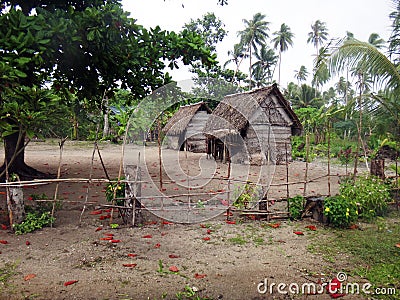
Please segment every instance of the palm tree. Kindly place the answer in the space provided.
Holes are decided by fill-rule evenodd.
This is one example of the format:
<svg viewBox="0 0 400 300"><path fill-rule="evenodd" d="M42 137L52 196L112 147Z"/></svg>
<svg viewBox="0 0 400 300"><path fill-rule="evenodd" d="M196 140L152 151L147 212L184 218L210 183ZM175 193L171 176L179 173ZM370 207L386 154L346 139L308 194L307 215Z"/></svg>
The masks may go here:
<svg viewBox="0 0 400 300"><path fill-rule="evenodd" d="M295 70L295 76L294 76L297 80L298 82L299 87L300 85L300 83L307 80L308 74L309 74L307 68L303 65L302 65L299 70Z"/></svg>
<svg viewBox="0 0 400 300"><path fill-rule="evenodd" d="M319 47L323 42L327 40L328 34L326 26L326 23L319 20L317 20L311 27L312 31L308 33L308 36L307 43L313 43L315 48L316 48L316 54L318 57L319 53Z"/></svg>
<svg viewBox="0 0 400 300"><path fill-rule="evenodd" d="M379 35L380 34L375 33L371 33L368 39L368 43L375 46L376 48L380 49L384 46L385 42Z"/></svg>
<svg viewBox="0 0 400 300"><path fill-rule="evenodd" d="M247 57L247 54L244 53L244 48L242 44L240 43L234 45L233 50L229 50L228 52L228 56L232 57L224 63L224 68L231 63L234 63L236 67L235 70L233 78L233 81L236 75L239 70L241 63L243 60L243 59Z"/></svg>
<svg viewBox="0 0 400 300"><path fill-rule="evenodd" d="M251 20L242 19L245 25L245 29L238 32L238 35L241 39L241 44L248 47L246 52L249 52L249 57L250 61L249 68L249 78L250 90L251 88L251 77L252 55L252 50L257 51L258 47L264 44L267 37L269 37L268 33L269 27L268 29L269 22L265 21L265 15L260 13L256 13Z"/></svg>
<svg viewBox="0 0 400 300"><path fill-rule="evenodd" d="M278 84L280 84L281 64L281 58L282 52L287 51L289 47L289 46L293 46L293 39L294 35L291 31L290 27L284 23L282 24L281 25L280 30L273 33L274 37L272 41L274 42L274 48L279 50L279 57Z"/></svg>
<svg viewBox="0 0 400 300"><path fill-rule="evenodd" d="M266 78L269 84L270 83L272 82L273 73L272 69L276 66L278 58L273 49L269 48L265 45L262 45L262 46L259 51L255 52L255 56L258 61L252 65L254 71L255 68L259 68L259 71L263 71L266 75Z"/></svg>

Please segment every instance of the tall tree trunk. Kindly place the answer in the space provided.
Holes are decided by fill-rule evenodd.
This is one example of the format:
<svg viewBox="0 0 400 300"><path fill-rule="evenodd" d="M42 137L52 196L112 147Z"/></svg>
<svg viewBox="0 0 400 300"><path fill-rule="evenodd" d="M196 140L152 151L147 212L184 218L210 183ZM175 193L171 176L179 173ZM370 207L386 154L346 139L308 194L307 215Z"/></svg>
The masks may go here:
<svg viewBox="0 0 400 300"><path fill-rule="evenodd" d="M23 132L17 132L10 135L4 137L4 147L5 153L3 166L0 167L1 176L0 177L4 180L6 172L5 171L7 165L9 174L14 173L18 174L21 180L39 178L49 177L49 175L39 171L29 166L25 162L25 138L26 134Z"/></svg>
<svg viewBox="0 0 400 300"><path fill-rule="evenodd" d="M281 71L281 53L282 53L280 50L279 55L279 62L278 77L278 85L280 85Z"/></svg>
<svg viewBox="0 0 400 300"><path fill-rule="evenodd" d="M103 133L102 137L106 139L110 132L109 117L109 103L108 98L106 95L103 100L104 110L104 116L103 114L104 122Z"/></svg>
<svg viewBox="0 0 400 300"><path fill-rule="evenodd" d="M249 55L249 62L250 60L249 67L249 90L253 89L252 88L252 74L251 70L252 64L252 51L251 44L250 42Z"/></svg>

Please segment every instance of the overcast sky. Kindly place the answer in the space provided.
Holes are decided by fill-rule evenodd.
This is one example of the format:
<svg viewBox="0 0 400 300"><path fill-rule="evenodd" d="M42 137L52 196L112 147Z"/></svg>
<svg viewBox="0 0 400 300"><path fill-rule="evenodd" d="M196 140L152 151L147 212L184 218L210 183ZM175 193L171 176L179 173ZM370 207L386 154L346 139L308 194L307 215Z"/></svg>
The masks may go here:
<svg viewBox="0 0 400 300"><path fill-rule="evenodd" d="M270 36L277 31L282 23L286 23L295 35L293 47L283 54L281 72L281 86L285 87L288 82L292 81L296 82L294 75L294 70L298 70L301 65L305 65L310 73L312 69L313 55L316 51L312 44L307 44L307 37L313 23L318 19L326 23L330 38L340 38L345 36L347 31L351 31L358 40L366 41L371 33L377 33L386 41L390 35L390 23L389 15L393 8L392 0L280 0L276 1L268 0L229 0L229 5L221 7L217 4L217 0L122 0L123 8L131 13L131 17L137 19L137 23L149 28L158 25L163 29L168 30L180 31L183 25L193 19L200 18L208 12L213 12L225 25L228 35L217 47L218 60L223 64L228 58L227 51L233 49L233 45L238 42L237 32L244 29L243 19L251 20L254 14L259 12L266 15L266 19L270 24ZM178 81L192 78L192 74L182 71L172 73L173 79ZM248 70L248 62L243 62L243 71ZM275 77L277 81L278 72L276 72ZM234 65L231 65L230 69L234 69Z"/></svg>

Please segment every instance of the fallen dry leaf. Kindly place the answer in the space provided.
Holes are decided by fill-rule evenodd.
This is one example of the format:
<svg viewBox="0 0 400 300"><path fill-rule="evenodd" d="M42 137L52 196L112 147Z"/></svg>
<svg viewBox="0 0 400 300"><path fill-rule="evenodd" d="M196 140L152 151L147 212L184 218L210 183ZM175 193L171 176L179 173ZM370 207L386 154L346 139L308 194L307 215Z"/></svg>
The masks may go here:
<svg viewBox="0 0 400 300"><path fill-rule="evenodd" d="M204 274L195 273L194 276L196 279L201 279L207 276L208 275Z"/></svg>
<svg viewBox="0 0 400 300"><path fill-rule="evenodd" d="M279 228L281 224L282 223L271 223L267 225L270 226L272 228Z"/></svg>

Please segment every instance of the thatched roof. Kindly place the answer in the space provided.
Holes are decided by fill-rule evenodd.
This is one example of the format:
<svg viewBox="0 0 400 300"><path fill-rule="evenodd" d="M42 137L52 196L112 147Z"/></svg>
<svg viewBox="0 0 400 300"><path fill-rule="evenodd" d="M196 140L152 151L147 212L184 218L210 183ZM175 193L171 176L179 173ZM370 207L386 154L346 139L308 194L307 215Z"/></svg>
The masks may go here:
<svg viewBox="0 0 400 300"><path fill-rule="evenodd" d="M274 107L271 109L283 109L289 117L293 133L297 134L301 134L303 128L301 123L296 115L290 106L289 102L283 97L276 84L274 85L257 89L247 92L229 95L224 98L215 109L206 124L204 131L205 134L211 134L217 136L213 133L220 133L224 131L229 132L237 131L238 132L243 129L248 125L248 121L257 110L261 109L261 105L268 97L275 96L279 107Z"/></svg>
<svg viewBox="0 0 400 300"><path fill-rule="evenodd" d="M212 112L206 103L202 102L199 102L194 104L183 106L181 106L177 112L173 115L163 129L163 133L168 133L168 135L178 135L182 133L187 127L189 123L195 114L200 110L204 110L211 114Z"/></svg>

